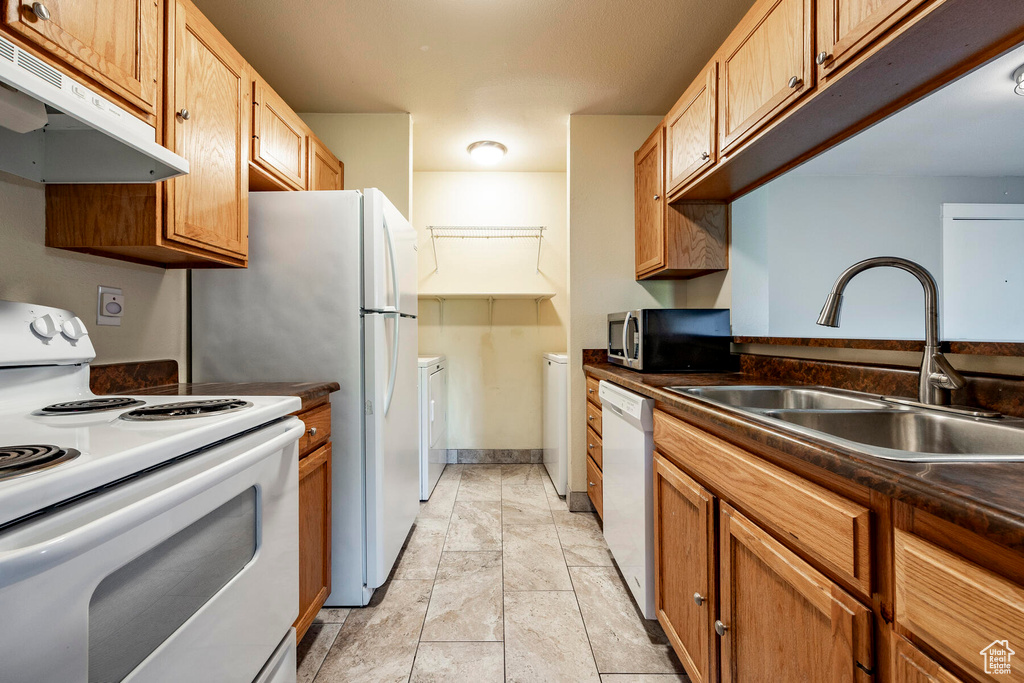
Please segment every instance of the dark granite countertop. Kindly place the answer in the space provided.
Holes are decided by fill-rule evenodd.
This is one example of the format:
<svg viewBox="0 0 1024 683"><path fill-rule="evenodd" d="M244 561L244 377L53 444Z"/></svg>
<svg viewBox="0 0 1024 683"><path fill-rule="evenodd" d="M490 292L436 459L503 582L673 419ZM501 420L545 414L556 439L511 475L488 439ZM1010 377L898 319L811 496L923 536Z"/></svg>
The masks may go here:
<svg viewBox="0 0 1024 683"><path fill-rule="evenodd" d="M340 390L340 385L336 382L246 382L242 383L224 382L209 383L188 383L170 384L148 387L125 393L141 395L213 396L296 396L302 400L302 411L322 402L330 393Z"/></svg>
<svg viewBox="0 0 1024 683"><path fill-rule="evenodd" d="M792 381L750 372L695 374L643 374L603 362L584 363L585 371L597 378L611 381L625 388L655 399L657 407L680 417L721 438L753 451L794 471L819 469L926 511L1020 552L1024 552L1024 463L912 463L882 460L792 432L783 427L773 428L744 417L741 413L719 407L668 391L663 387L761 384L807 384L807 381Z"/></svg>

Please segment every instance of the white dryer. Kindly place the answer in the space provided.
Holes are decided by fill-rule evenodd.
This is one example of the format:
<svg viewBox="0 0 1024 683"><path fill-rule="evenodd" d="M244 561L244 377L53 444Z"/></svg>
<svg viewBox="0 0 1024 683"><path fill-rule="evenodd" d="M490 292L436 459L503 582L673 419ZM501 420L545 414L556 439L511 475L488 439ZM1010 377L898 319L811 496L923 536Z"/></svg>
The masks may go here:
<svg viewBox="0 0 1024 683"><path fill-rule="evenodd" d="M447 380L446 357L442 356L420 356L419 362L420 454L420 500L427 500L447 464Z"/></svg>

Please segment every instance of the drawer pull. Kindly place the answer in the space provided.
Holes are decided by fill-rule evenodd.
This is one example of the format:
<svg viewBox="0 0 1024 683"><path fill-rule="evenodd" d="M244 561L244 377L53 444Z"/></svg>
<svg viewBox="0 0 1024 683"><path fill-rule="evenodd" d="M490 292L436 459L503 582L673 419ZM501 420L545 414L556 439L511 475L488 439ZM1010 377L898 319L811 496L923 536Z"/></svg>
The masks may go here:
<svg viewBox="0 0 1024 683"><path fill-rule="evenodd" d="M43 21L48 21L51 17L49 11L43 3L39 2L35 2L32 6L32 10L35 16L39 19Z"/></svg>
<svg viewBox="0 0 1024 683"><path fill-rule="evenodd" d="M705 598L698 592L693 595L694 602L699 606L702 606L705 600Z"/></svg>
<svg viewBox="0 0 1024 683"><path fill-rule="evenodd" d="M312 437L316 435L318 430L317 431L317 427L314 426L309 428L307 433L308 433L310 437Z"/></svg>
<svg viewBox="0 0 1024 683"><path fill-rule="evenodd" d="M595 485L595 483L591 481L587 483L589 483L589 486L594 487Z"/></svg>
<svg viewBox="0 0 1024 683"><path fill-rule="evenodd" d="M589 415L588 418L588 420L593 421L594 417L593 415Z"/></svg>
<svg viewBox="0 0 1024 683"><path fill-rule="evenodd" d="M595 391L591 388L588 388L588 393L593 394L594 392Z"/></svg>
<svg viewBox="0 0 1024 683"><path fill-rule="evenodd" d="M728 629L726 625L720 620L716 620L714 627L716 632L720 636L724 636Z"/></svg>

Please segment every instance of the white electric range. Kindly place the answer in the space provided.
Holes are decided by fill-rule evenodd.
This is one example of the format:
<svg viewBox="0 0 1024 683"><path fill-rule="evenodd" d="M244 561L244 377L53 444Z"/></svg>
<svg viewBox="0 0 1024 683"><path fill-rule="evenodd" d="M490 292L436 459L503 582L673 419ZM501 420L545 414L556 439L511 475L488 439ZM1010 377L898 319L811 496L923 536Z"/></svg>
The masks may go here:
<svg viewBox="0 0 1024 683"><path fill-rule="evenodd" d="M304 427L291 413L301 408L298 397L97 397L89 391L89 363L96 355L84 324L69 311L0 300L0 680L88 682L129 681L294 682L295 636L291 626L298 612L298 556L297 443Z"/></svg>

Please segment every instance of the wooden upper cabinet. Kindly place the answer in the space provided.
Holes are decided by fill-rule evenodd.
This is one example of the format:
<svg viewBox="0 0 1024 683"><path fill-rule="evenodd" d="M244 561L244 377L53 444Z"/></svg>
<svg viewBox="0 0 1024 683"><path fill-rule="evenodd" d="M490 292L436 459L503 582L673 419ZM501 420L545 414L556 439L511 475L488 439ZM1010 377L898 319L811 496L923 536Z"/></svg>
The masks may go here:
<svg viewBox="0 0 1024 683"><path fill-rule="evenodd" d="M671 196L688 181L716 161L716 110L717 63L713 62L699 79L690 86L666 117L666 148L668 187L667 195Z"/></svg>
<svg viewBox="0 0 1024 683"><path fill-rule="evenodd" d="M344 190L344 166L315 136L311 135L307 138L309 142L308 151L308 189L313 191L332 190Z"/></svg>
<svg viewBox="0 0 1024 683"><path fill-rule="evenodd" d="M871 611L728 505L722 502L720 521L720 617L716 626L721 642L721 681L726 682L760 680L769 672L772 681L813 681L817 683L870 681L874 670Z"/></svg>
<svg viewBox="0 0 1024 683"><path fill-rule="evenodd" d="M819 78L825 78L838 71L872 41L889 30L900 20L929 0L817 0L817 43L815 61L818 65Z"/></svg>
<svg viewBox="0 0 1024 683"><path fill-rule="evenodd" d="M756 5L744 18L720 49L718 60L720 65L719 99L719 146L721 154L727 154L755 133L774 116L810 89L813 84L812 33L812 0L765 0Z"/></svg>
<svg viewBox="0 0 1024 683"><path fill-rule="evenodd" d="M665 217L664 180L664 126L660 125L635 154L635 252L636 274L638 279L646 273L662 268L665 264L665 240L664 221Z"/></svg>
<svg viewBox="0 0 1024 683"><path fill-rule="evenodd" d="M277 94L258 76L254 82L252 150L252 162L274 182L279 183L282 189L305 190L307 186L307 145L305 124Z"/></svg>
<svg viewBox="0 0 1024 683"><path fill-rule="evenodd" d="M4 24L11 31L94 80L147 114L155 114L158 99L161 39L161 19L164 0L41 0L38 4L28 0L7 0L4 4ZM36 13L32 6L37 4L41 7Z"/></svg>
<svg viewBox="0 0 1024 683"><path fill-rule="evenodd" d="M714 557L713 500L712 495L657 452L654 457L653 513L655 544L655 593L657 618L680 657L692 683L709 683L717 680L717 643L713 635L715 595L713 577Z"/></svg>
<svg viewBox="0 0 1024 683"><path fill-rule="evenodd" d="M165 117L167 146L190 161L190 174L167 181L165 238L171 241L237 259L243 266L248 254L248 160L252 82L248 64L189 1L175 0L173 47L168 45L170 91L167 99L169 110Z"/></svg>

